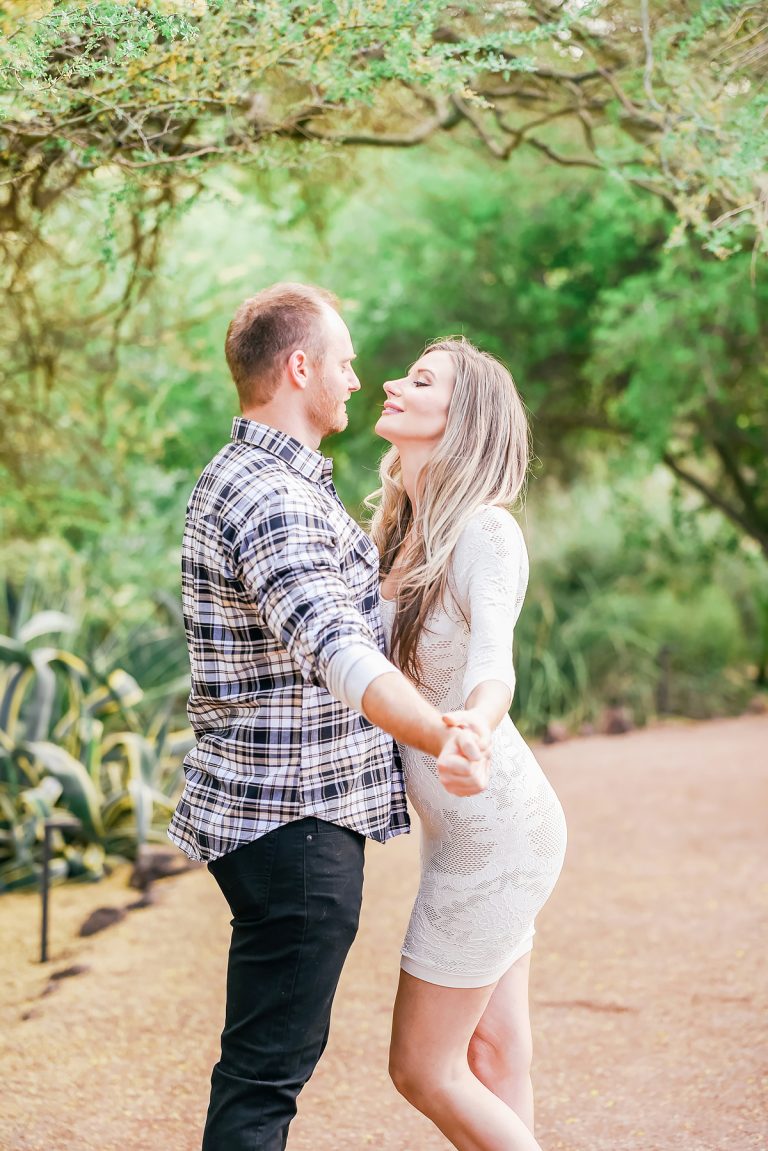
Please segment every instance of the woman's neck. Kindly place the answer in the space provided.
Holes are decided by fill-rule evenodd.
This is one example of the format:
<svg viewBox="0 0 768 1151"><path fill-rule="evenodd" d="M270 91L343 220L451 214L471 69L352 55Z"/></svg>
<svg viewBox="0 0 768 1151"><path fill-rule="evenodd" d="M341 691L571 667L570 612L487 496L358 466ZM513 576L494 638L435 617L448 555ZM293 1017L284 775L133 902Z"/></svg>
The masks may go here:
<svg viewBox="0 0 768 1151"><path fill-rule="evenodd" d="M419 477L428 461L433 450L432 446L413 445L405 449L399 448L402 484L411 504L415 518L418 502L418 485Z"/></svg>

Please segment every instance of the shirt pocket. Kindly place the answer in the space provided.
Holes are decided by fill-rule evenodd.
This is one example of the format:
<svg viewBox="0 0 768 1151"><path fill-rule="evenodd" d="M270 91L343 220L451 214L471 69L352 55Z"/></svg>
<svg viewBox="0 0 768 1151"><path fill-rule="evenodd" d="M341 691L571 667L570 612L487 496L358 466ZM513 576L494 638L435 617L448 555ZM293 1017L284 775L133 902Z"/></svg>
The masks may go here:
<svg viewBox="0 0 768 1151"><path fill-rule="evenodd" d="M370 568L374 568L378 573L379 561L378 550L370 537L361 530L356 528L355 533L350 542L348 551L347 560L352 563L361 562Z"/></svg>
<svg viewBox="0 0 768 1151"><path fill-rule="evenodd" d="M355 605L365 617L378 607L379 569L379 558L377 549L367 535L357 529L342 556L341 567L342 576L352 594Z"/></svg>

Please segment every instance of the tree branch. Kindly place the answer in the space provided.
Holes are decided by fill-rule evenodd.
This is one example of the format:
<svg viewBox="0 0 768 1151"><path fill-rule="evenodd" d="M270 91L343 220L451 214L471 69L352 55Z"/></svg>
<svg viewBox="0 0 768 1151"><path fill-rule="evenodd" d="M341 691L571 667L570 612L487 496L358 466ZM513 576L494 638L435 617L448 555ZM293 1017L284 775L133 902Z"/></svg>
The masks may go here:
<svg viewBox="0 0 768 1151"><path fill-rule="evenodd" d="M719 491L683 467L670 452L665 452L662 457L664 462L677 477L703 495L708 502L719 510L759 543L762 550L768 557L768 531L742 513L739 509L723 497Z"/></svg>
<svg viewBox="0 0 768 1151"><path fill-rule="evenodd" d="M650 29L650 20L648 0L641 0L642 31L646 57L643 78L644 89L650 105L658 111L662 111L661 105L657 101L654 93L652 80L654 68L653 44Z"/></svg>
<svg viewBox="0 0 768 1151"><path fill-rule="evenodd" d="M544 154L547 158L561 166L573 166L586 167L600 170L604 170L604 165L600 162L588 157L567 157L557 153L546 144L532 136L525 136L524 142Z"/></svg>
<svg viewBox="0 0 768 1151"><path fill-rule="evenodd" d="M467 105L466 101L461 96L453 95L452 101L455 108L472 126L488 149L497 159L506 160L515 149L521 141L519 134L507 145L502 145L489 134L483 124L480 116L476 110Z"/></svg>
<svg viewBox="0 0 768 1151"><path fill-rule="evenodd" d="M282 137L311 139L334 144L409 148L419 145L439 130L449 130L457 124L462 116L452 101L440 101L439 110L435 116L416 125L411 132L392 134L384 134L360 132L324 132L311 128L304 122L298 123L295 127L275 130L274 134Z"/></svg>
<svg viewBox="0 0 768 1151"><path fill-rule="evenodd" d="M721 462L726 473L729 477L749 514L755 519L759 514L753 487L749 485L739 468L728 445L721 439L716 438L712 440L713 448Z"/></svg>

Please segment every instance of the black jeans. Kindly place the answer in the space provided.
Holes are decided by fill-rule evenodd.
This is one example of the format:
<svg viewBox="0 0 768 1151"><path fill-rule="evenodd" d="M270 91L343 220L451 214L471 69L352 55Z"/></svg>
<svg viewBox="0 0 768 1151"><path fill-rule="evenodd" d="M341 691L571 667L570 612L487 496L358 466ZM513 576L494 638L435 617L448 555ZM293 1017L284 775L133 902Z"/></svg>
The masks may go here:
<svg viewBox="0 0 768 1151"><path fill-rule="evenodd" d="M286 825L208 864L233 914L228 970L226 1015L220 1060L213 1068L210 1099L202 1151L284 1151L289 1125L296 1112L296 1098L313 1071L327 1043L332 1003L342 967L357 930L362 891L365 838L357 832L312 817Z"/></svg>

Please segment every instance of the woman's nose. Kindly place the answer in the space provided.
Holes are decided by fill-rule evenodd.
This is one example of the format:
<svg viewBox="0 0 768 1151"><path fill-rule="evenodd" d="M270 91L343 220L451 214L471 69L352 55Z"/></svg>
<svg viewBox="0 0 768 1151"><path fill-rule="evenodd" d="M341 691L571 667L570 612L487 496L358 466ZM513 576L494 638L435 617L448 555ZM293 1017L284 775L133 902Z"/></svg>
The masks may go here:
<svg viewBox="0 0 768 1151"><path fill-rule="evenodd" d="M396 380L394 381L386 381L383 385L385 392L388 396L399 395L401 394L401 385L402 381Z"/></svg>

